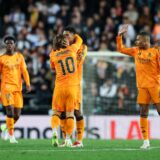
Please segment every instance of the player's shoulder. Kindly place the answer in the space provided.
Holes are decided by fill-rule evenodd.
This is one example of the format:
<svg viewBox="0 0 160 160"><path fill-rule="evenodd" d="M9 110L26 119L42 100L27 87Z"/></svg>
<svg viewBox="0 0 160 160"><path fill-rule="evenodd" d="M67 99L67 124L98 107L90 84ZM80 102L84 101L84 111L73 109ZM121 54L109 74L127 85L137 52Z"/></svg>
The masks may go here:
<svg viewBox="0 0 160 160"><path fill-rule="evenodd" d="M157 51L159 51L160 53L160 46L153 46L155 47L151 47L153 48Z"/></svg>
<svg viewBox="0 0 160 160"><path fill-rule="evenodd" d="M153 47L149 48L150 51L155 53L159 53L160 51L160 49L155 47Z"/></svg>
<svg viewBox="0 0 160 160"><path fill-rule="evenodd" d="M131 48L135 54L137 54L142 51L141 50L139 47L135 46L131 47Z"/></svg>
<svg viewBox="0 0 160 160"><path fill-rule="evenodd" d="M58 50L55 50L50 53L50 58L57 58L63 56L64 57L69 55L67 54L73 53L71 52L69 47L65 47L67 48L62 48Z"/></svg>
<svg viewBox="0 0 160 160"><path fill-rule="evenodd" d="M7 57L8 59L8 55L5 53L1 55L0 56L0 60L2 60L2 61L6 59Z"/></svg>
<svg viewBox="0 0 160 160"><path fill-rule="evenodd" d="M54 55L56 51L57 50L52 49L49 55L50 57L53 56L54 56Z"/></svg>
<svg viewBox="0 0 160 160"><path fill-rule="evenodd" d="M23 58L24 57L22 53L18 51L15 53L16 58L17 57Z"/></svg>

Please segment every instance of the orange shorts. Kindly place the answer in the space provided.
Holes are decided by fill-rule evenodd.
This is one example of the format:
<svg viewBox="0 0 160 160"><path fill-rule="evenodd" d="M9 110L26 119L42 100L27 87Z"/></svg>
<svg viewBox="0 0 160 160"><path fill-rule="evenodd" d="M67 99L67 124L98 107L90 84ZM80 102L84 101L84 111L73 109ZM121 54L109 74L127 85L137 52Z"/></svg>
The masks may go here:
<svg viewBox="0 0 160 160"><path fill-rule="evenodd" d="M138 93L137 102L140 104L150 104L152 102L153 104L158 103L160 103L160 92L159 87L155 87L151 88L138 88Z"/></svg>
<svg viewBox="0 0 160 160"><path fill-rule="evenodd" d="M77 93L78 87L76 86L71 86L67 87L63 87L65 88L59 87L61 88L55 87L52 100L52 110L56 110L60 112L65 112L63 111L69 112L73 111L75 107L77 99Z"/></svg>
<svg viewBox="0 0 160 160"><path fill-rule="evenodd" d="M23 99L22 92L20 91L5 91L1 90L1 95L2 105L5 107L11 105L16 108L22 108L23 106Z"/></svg>
<svg viewBox="0 0 160 160"><path fill-rule="evenodd" d="M78 86L77 95L77 102L75 106L75 110L80 110L82 98L82 89L80 85Z"/></svg>

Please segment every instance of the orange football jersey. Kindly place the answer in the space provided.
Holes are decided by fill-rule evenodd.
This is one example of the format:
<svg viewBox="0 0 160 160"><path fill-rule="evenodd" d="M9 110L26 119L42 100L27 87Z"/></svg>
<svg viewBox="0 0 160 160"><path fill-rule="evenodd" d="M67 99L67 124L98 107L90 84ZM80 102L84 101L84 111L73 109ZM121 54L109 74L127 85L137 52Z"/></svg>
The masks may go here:
<svg viewBox="0 0 160 160"><path fill-rule="evenodd" d="M160 73L160 54L157 49L153 48L149 48L145 50L140 49L137 47L130 48L126 48L123 44L122 40L122 36L117 36L117 50L122 53L132 56L135 59L136 71L137 87L143 88L147 88L154 87L159 84L158 76Z"/></svg>
<svg viewBox="0 0 160 160"><path fill-rule="evenodd" d="M84 44L83 43L77 53L77 57L78 69L78 75L79 83L80 83L82 79L83 65L84 62L87 54L87 46Z"/></svg>
<svg viewBox="0 0 160 160"><path fill-rule="evenodd" d="M29 76L26 65L23 55L17 52L15 54L11 55L9 55L5 54L0 57L0 64L1 82L1 90L5 90L16 91L21 91L22 89L22 73L27 86L30 85L30 81Z"/></svg>
<svg viewBox="0 0 160 160"><path fill-rule="evenodd" d="M77 74L77 56L76 54L80 47L82 43L82 39L77 35L76 34L76 39L75 43L63 49L57 50L52 50L51 54L50 55L50 64L52 69L55 69L56 73L56 77L55 86L61 87L73 85L78 85L79 83L77 82L79 82Z"/></svg>

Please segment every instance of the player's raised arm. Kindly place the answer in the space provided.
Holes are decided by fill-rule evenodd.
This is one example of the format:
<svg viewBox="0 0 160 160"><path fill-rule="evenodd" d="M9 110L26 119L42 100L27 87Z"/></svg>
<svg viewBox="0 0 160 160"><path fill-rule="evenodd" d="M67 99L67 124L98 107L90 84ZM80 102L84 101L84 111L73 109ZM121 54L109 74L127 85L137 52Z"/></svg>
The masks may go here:
<svg viewBox="0 0 160 160"><path fill-rule="evenodd" d="M26 84L26 88L27 92L30 92L31 91L30 80L29 74L27 68L25 61L23 56L22 55L21 65L21 69L23 76L24 79Z"/></svg>
<svg viewBox="0 0 160 160"><path fill-rule="evenodd" d="M82 38L77 34L75 34L75 42L71 45L69 46L75 51L73 52L77 52L82 44L83 42Z"/></svg>
<svg viewBox="0 0 160 160"><path fill-rule="evenodd" d="M135 52L137 49L136 47L130 48L126 48L123 43L122 36L127 32L128 26L129 25L124 25L120 30L118 33L118 36L116 37L117 51L127 55L133 56L134 58Z"/></svg>

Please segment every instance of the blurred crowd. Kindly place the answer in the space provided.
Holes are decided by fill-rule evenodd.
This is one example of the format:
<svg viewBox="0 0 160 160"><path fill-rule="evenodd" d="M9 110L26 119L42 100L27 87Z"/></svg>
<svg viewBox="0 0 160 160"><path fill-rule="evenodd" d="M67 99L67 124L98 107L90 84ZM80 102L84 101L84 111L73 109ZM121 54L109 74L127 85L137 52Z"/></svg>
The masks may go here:
<svg viewBox="0 0 160 160"><path fill-rule="evenodd" d="M136 88L136 83L135 78L136 80L134 61L133 63L132 58L124 57L111 57L105 56L103 57L91 57L87 58L87 61L84 67L84 82L83 80L84 86L84 106L90 106L90 110L89 111L84 108L85 112L89 112L89 114L111 114L109 113L116 114L134 114L138 113L139 109L136 104L137 91ZM89 72L90 74L87 73Z"/></svg>
<svg viewBox="0 0 160 160"><path fill-rule="evenodd" d="M41 110L39 108L45 111L50 107L52 92L54 85L55 74L50 72L49 63L49 54L52 48L52 41L55 34L62 33L65 26L70 25L74 26L79 33L84 33L86 36L86 41L89 51L115 51L116 49L115 39L118 29L124 24L129 24L128 30L125 41L126 46L130 47L134 42L136 34L140 31L146 31L150 33L152 41L153 42L160 38L160 2L156 0L83 0L4 0L0 0L0 34L1 40L4 35L11 34L17 38L17 49L24 54L28 67L31 78L32 87L33 89L31 94L25 96L25 100L28 107L34 108L36 112ZM98 84L102 81L97 81L95 85L105 86L111 83L110 79L107 79L102 85ZM127 95L127 91L123 85L122 88L118 89L119 97L122 89ZM100 88L100 94L105 95L107 92ZM116 91L118 86L114 85L113 93L110 96L114 95L115 89ZM119 74L121 69L118 69L115 74ZM126 72L124 76L130 76ZM97 67L101 64L97 63ZM112 83L116 81L115 79Z"/></svg>

